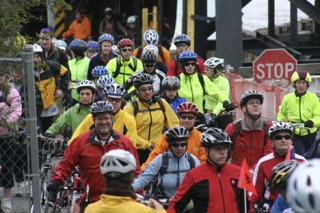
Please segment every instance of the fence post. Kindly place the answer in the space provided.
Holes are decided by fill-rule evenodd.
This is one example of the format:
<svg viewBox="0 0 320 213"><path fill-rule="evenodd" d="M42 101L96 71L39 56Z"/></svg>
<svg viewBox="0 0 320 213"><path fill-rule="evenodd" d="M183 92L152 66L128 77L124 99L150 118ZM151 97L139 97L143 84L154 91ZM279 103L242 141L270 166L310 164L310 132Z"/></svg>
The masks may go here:
<svg viewBox="0 0 320 213"><path fill-rule="evenodd" d="M28 44L25 48L23 53L25 57L22 57L24 61L25 66L25 70L27 82L27 93L28 101L27 106L29 116L26 119L27 126L29 129L30 136L31 156L31 172L30 176L32 179L33 203L34 205L33 212L41 212L40 195L40 187L39 162L37 130L36 102L35 91L34 63L33 56L33 45Z"/></svg>

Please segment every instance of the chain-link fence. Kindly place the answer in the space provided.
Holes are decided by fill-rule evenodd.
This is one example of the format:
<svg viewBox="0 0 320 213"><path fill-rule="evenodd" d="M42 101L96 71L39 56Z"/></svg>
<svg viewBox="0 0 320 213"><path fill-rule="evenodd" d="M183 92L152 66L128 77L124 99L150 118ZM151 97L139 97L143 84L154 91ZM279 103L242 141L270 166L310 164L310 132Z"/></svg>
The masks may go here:
<svg viewBox="0 0 320 213"><path fill-rule="evenodd" d="M36 106L33 55L33 46L28 44L20 55L20 58L0 58L0 88L0 163L1 167L0 180L0 186L3 188L0 190L1 204L1 208L5 211L18 212L29 212L33 204L33 212L41 212L40 197L40 188L37 129Z"/></svg>

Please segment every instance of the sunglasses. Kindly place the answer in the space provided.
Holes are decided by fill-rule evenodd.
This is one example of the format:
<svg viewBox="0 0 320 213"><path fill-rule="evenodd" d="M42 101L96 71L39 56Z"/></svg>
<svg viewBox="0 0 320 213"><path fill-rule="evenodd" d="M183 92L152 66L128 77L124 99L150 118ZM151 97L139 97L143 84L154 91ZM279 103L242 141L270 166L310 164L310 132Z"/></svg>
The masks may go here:
<svg viewBox="0 0 320 213"><path fill-rule="evenodd" d="M192 116L187 116L183 115L179 117L184 120L189 119L187 120L192 120L196 117Z"/></svg>
<svg viewBox="0 0 320 213"><path fill-rule="evenodd" d="M193 68L196 64L195 62L188 62L183 64L185 65L183 66L190 66L190 64Z"/></svg>
<svg viewBox="0 0 320 213"><path fill-rule="evenodd" d="M108 102L112 103L113 102L120 103L121 102L121 98L116 99L118 98L111 98L109 97L107 98Z"/></svg>
<svg viewBox="0 0 320 213"><path fill-rule="evenodd" d="M148 87L150 88L140 88L139 90L142 92L152 91L153 89L153 87Z"/></svg>
<svg viewBox="0 0 320 213"><path fill-rule="evenodd" d="M42 28L40 32L43 33L51 33L51 30L48 28L43 28L43 30Z"/></svg>
<svg viewBox="0 0 320 213"><path fill-rule="evenodd" d="M173 143L170 145L176 148L179 147L179 146L183 148L187 146L187 143L179 143L181 144L177 143Z"/></svg>
<svg viewBox="0 0 320 213"><path fill-rule="evenodd" d="M122 49L123 52L131 52L133 50L129 48L130 49Z"/></svg>
<svg viewBox="0 0 320 213"><path fill-rule="evenodd" d="M147 63L143 65L146 67L154 67L155 65L155 63Z"/></svg>
<svg viewBox="0 0 320 213"><path fill-rule="evenodd" d="M274 139L277 140L281 140L283 137L286 141L287 140L291 139L291 135L278 135L274 136Z"/></svg>

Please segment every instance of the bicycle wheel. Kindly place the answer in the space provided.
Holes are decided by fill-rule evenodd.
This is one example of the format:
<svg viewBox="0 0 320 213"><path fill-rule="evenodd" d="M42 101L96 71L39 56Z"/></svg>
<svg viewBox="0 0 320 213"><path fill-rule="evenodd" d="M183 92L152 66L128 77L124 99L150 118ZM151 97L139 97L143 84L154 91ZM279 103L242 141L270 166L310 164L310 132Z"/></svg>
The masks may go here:
<svg viewBox="0 0 320 213"><path fill-rule="evenodd" d="M44 172L41 179L41 204L44 205L47 201L47 189L46 189L51 179L51 178L53 171L53 167L51 166L46 165L46 169L45 167Z"/></svg>

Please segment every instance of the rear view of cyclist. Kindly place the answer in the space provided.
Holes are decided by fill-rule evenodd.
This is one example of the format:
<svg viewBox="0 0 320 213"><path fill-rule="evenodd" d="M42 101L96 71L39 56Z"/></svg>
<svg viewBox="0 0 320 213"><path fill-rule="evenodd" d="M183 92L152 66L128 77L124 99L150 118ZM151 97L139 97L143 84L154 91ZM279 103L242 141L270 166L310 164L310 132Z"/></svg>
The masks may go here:
<svg viewBox="0 0 320 213"><path fill-rule="evenodd" d="M166 212L161 205L153 199L150 200L152 204L152 208L146 206L136 201L137 195L131 190L131 184L134 178L134 172L137 167L137 163L135 159L131 153L127 151L119 149L115 149L117 150L112 150L103 155L100 162L100 170L105 182L105 187L99 201L92 204L88 205L84 212L87 213L101 213L105 212L112 213L151 213L153 212L162 213Z"/></svg>

